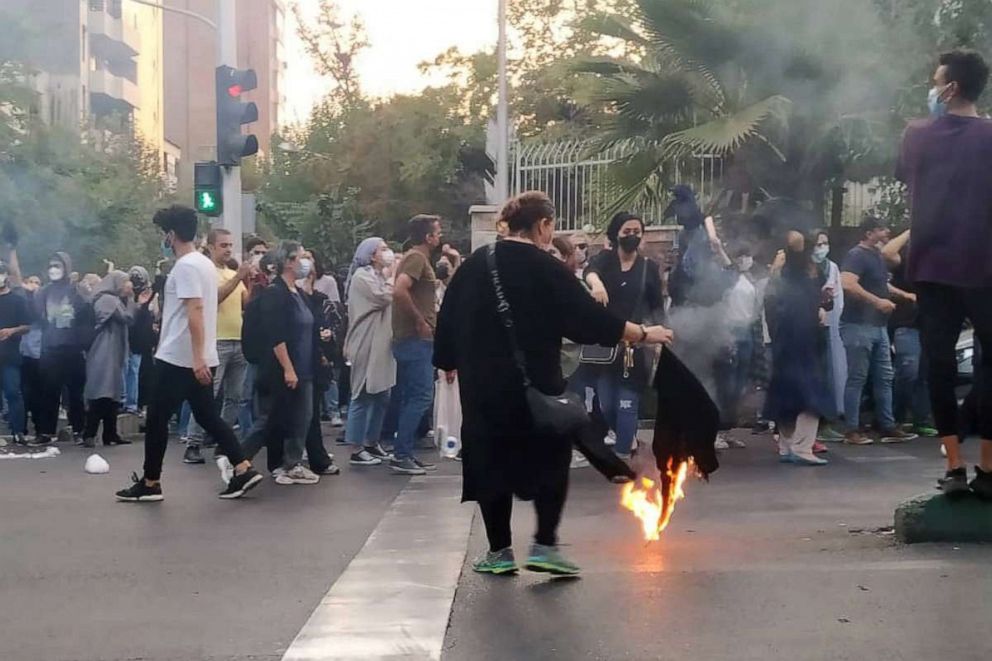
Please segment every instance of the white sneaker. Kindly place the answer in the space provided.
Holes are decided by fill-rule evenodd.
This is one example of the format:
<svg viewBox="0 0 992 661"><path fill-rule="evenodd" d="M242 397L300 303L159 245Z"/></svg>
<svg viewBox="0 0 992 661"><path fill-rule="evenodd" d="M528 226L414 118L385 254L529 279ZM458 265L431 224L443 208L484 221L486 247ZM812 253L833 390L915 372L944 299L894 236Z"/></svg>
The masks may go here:
<svg viewBox="0 0 992 661"><path fill-rule="evenodd" d="M275 477L276 483L282 485L313 485L319 483L320 478L307 467L301 465L297 465L290 470L282 472Z"/></svg>
<svg viewBox="0 0 992 661"><path fill-rule="evenodd" d="M604 444L608 446L614 446L616 443L617 437L616 439L616 434L614 431L610 430L607 435L604 439Z"/></svg>
<svg viewBox="0 0 992 661"><path fill-rule="evenodd" d="M229 483L235 472L234 468L227 456L221 455L216 458L217 467L220 471L222 479L225 484Z"/></svg>
<svg viewBox="0 0 992 661"><path fill-rule="evenodd" d="M731 447L726 439L719 435L718 436L715 441L714 446L715 450L727 450Z"/></svg>
<svg viewBox="0 0 992 661"><path fill-rule="evenodd" d="M344 425L343 420L340 415L334 415L331 421L331 425L334 427L341 427Z"/></svg>
<svg viewBox="0 0 992 661"><path fill-rule="evenodd" d="M573 450L571 463L570 464L570 469L577 469L586 468L590 466L589 462L580 452Z"/></svg>

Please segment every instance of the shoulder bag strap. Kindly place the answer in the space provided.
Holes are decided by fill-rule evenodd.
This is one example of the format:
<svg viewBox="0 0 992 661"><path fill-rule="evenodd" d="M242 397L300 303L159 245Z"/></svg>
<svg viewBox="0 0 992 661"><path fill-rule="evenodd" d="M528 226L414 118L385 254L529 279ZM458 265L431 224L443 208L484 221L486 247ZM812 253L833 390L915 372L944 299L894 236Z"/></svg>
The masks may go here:
<svg viewBox="0 0 992 661"><path fill-rule="evenodd" d="M487 248L487 264L491 282L495 292L497 303L497 311L503 325L506 329L510 347L516 364L522 375L525 388L530 387L531 383L527 374L525 358L518 344L510 307L503 290L495 258L495 243Z"/></svg>

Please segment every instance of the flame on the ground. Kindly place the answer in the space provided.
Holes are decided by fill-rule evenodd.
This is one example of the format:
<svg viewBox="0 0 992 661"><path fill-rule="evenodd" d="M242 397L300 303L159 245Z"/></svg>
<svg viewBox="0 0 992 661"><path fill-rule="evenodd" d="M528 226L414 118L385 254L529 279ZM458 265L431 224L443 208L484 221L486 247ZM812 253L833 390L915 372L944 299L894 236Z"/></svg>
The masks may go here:
<svg viewBox="0 0 992 661"><path fill-rule="evenodd" d="M691 461L681 461L676 469L674 460L670 458L660 488L652 479L644 478L624 485L621 496L621 504L633 513L640 521L645 539L649 541L658 540L661 533L668 527L677 502L685 497L683 486L688 475Z"/></svg>

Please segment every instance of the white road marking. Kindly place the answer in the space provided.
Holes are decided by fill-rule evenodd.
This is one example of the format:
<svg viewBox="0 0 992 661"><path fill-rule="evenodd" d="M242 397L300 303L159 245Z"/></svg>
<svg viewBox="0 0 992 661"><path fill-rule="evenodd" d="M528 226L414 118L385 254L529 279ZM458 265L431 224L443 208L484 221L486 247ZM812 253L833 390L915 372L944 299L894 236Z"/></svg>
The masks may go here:
<svg viewBox="0 0 992 661"><path fill-rule="evenodd" d="M457 476L414 477L395 500L361 550L326 594L283 657L284 661L399 659L440 659L450 613L468 546L474 507L460 503L461 478Z"/></svg>

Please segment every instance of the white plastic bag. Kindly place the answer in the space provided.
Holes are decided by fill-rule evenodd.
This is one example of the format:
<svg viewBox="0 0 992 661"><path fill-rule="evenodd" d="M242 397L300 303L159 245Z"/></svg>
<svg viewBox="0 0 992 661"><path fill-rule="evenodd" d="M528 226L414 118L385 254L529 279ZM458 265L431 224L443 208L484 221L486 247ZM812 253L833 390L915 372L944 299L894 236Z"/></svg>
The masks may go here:
<svg viewBox="0 0 992 661"><path fill-rule="evenodd" d="M458 377L449 385L442 371L436 384L434 418L435 441L442 457L455 458L461 448L462 413L459 395Z"/></svg>
<svg viewBox="0 0 992 661"><path fill-rule="evenodd" d="M85 473L96 475L109 473L110 469L109 463L98 454L92 454L87 459L84 466Z"/></svg>

